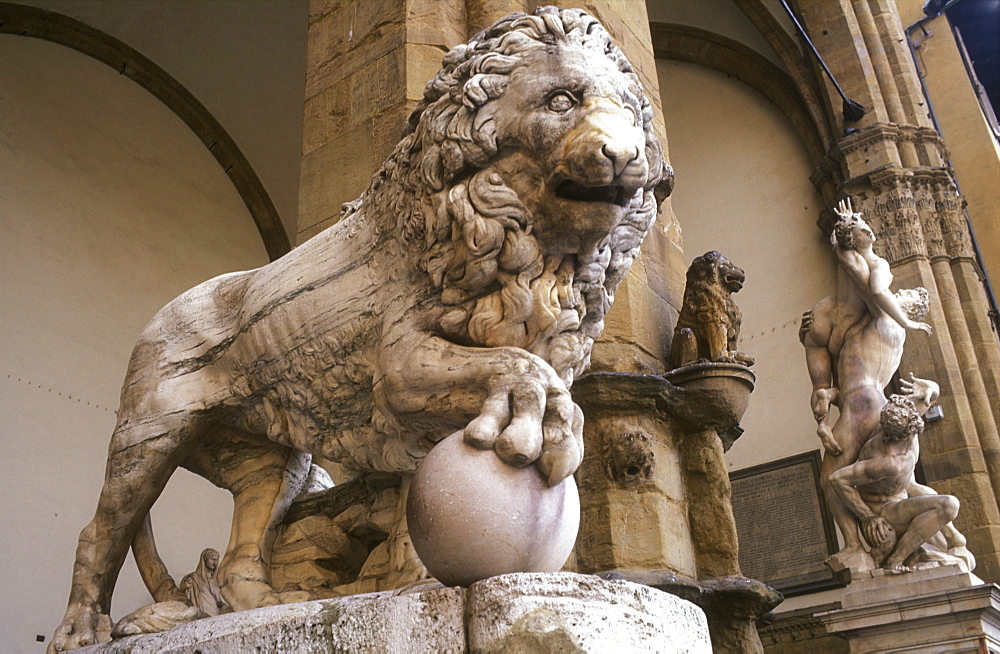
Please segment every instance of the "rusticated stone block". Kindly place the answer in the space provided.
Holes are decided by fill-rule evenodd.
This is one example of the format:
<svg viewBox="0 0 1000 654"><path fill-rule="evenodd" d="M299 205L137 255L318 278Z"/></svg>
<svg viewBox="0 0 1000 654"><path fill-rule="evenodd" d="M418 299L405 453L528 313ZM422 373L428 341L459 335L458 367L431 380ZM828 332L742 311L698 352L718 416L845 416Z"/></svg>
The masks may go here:
<svg viewBox="0 0 1000 654"><path fill-rule="evenodd" d="M372 156L372 126L370 119L303 157L301 167L299 232L299 243L336 221L342 204L353 199L364 190L369 181L371 171L374 167ZM354 153L354 160L359 164L352 166L334 166L342 158L344 152ZM321 229L310 230L319 224ZM309 230L308 236L302 234Z"/></svg>
<svg viewBox="0 0 1000 654"><path fill-rule="evenodd" d="M593 577L571 573L540 574L522 573L493 577L470 586L466 607L469 652L617 652L630 651L707 653L712 651L704 612L693 604L668 593L626 581L606 581Z"/></svg>
<svg viewBox="0 0 1000 654"><path fill-rule="evenodd" d="M119 654L174 653L198 651L222 654L261 651L286 652L465 652L465 638L463 623L464 590L459 588L440 588L419 593L401 595L389 592L261 608L195 621L163 633L122 638L107 644L76 650L82 653Z"/></svg>

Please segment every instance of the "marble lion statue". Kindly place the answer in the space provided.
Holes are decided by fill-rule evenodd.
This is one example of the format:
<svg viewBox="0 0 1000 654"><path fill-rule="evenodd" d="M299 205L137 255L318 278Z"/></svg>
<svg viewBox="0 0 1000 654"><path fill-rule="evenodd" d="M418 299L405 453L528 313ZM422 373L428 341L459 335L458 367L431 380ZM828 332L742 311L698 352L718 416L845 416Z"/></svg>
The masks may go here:
<svg viewBox="0 0 1000 654"><path fill-rule="evenodd" d="M725 256L715 251L710 251L693 260L687 272L685 289L680 312L673 336L670 361L673 368L704 362L738 363L744 365L752 365L755 360L737 350L742 317L740 310L731 297L732 293L741 290L745 280L744 271L730 262Z"/></svg>
<svg viewBox="0 0 1000 654"><path fill-rule="evenodd" d="M339 222L275 262L255 270L222 275L189 290L164 307L145 328L130 359L97 512L79 538L67 612L50 646L52 652L102 641L117 574L129 548L148 549L148 511L179 465L234 493L234 525L216 574L222 595L234 611L310 598L310 591L272 588L266 567L276 527L307 475L312 454L338 463L347 470L411 473L435 442L463 427L466 441L514 466L535 465L552 485L574 472L582 458L582 414L567 389L585 367L616 290L673 181L653 131L651 105L630 65L598 21L579 10L542 8L533 15L510 15L449 52L405 128L402 139L359 199L345 206Z"/></svg>

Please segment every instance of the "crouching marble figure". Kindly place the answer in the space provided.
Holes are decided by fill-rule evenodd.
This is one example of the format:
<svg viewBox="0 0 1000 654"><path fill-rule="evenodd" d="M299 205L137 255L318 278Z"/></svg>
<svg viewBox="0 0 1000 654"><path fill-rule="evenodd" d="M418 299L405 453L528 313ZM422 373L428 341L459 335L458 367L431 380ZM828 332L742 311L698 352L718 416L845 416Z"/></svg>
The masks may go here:
<svg viewBox="0 0 1000 654"><path fill-rule="evenodd" d="M827 562L836 570L867 571L875 564L898 571L917 559L920 548L940 531L948 544L969 566L975 565L960 534L950 525L958 506L954 497L936 495L933 490L913 482L912 474L918 455L917 433L902 433L896 424L905 406L911 430L926 410L938 392L936 384L922 379L903 383L908 397L887 401L884 392L901 361L907 331L931 332L931 326L921 321L928 315L928 292L922 288L890 292L892 277L888 262L874 252L875 234L847 199L840 202L831 241L838 263L836 291L804 314L799 335L806 350L807 365L813 387L811 405L824 451L821 483L845 546ZM831 426L831 406L839 406L839 416ZM933 502L935 510L917 511ZM869 554L861 535L874 550ZM898 531L898 544L889 532Z"/></svg>
<svg viewBox="0 0 1000 654"><path fill-rule="evenodd" d="M402 140L360 198L346 206L340 222L264 268L220 276L182 294L158 313L143 331L129 364L97 512L80 536L67 612L50 646L55 651L93 643L109 611L115 581L129 546L151 552L143 520L176 466L185 467L234 493L233 536L216 572L221 596L235 610L313 598L312 588L272 588L267 565L275 528L306 478L312 454L340 463L347 470L411 473L435 442L463 427L466 441L515 466L536 465L551 485L573 473L582 459L582 414L567 390L585 366L613 297L673 180L652 130L652 108L628 62L596 20L581 11L540 8L534 16L511 15L449 52L406 126ZM419 579L419 568L398 571Z"/></svg>
<svg viewBox="0 0 1000 654"><path fill-rule="evenodd" d="M879 425L862 448L857 461L834 472L830 479L834 495L833 500L852 513L858 522L865 540L869 543L874 564L894 572L901 572L927 564L955 563L968 572L975 568L975 560L966 547L966 541L952 523L959 511L959 502L954 496L937 494L934 490L915 481L914 472L919 455L919 437L925 427L922 417L939 394L938 384L911 376L911 380L901 382L907 395L892 395L881 411Z"/></svg>

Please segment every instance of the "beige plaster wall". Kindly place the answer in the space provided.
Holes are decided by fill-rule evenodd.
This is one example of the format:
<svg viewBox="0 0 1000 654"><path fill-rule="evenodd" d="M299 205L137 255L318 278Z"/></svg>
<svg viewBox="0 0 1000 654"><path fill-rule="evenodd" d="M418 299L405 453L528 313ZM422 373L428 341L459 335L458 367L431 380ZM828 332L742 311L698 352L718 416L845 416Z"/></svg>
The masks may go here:
<svg viewBox="0 0 1000 654"><path fill-rule="evenodd" d="M737 469L815 449L819 446L808 404L810 386L797 333L801 313L832 290L834 266L831 252L815 222L822 203L808 179L812 170L804 147L780 113L763 96L720 73L691 64L660 60L656 61L672 161L677 181L672 200L682 231L684 252L688 261L711 249L719 250L747 272L746 287L734 297L743 312L742 349L756 358L757 385L742 423L745 433L726 456L730 469Z"/></svg>
<svg viewBox="0 0 1000 654"><path fill-rule="evenodd" d="M145 91L101 63L55 44L0 34L0 280L0 463L0 493L5 505L0 533L0 652L36 652L45 649L34 637L42 633L47 643L65 608L77 535L92 515L103 477L106 450L115 418L120 384L135 337L157 309L186 288L223 272L262 265L267 259L251 218L230 182L206 149L178 118ZM152 512L160 550L175 578L192 570L203 547L224 548L228 539L231 505L228 494L184 471L177 474ZM112 611L115 618L149 600L131 560L125 563Z"/></svg>
<svg viewBox="0 0 1000 654"><path fill-rule="evenodd" d="M131 0L124 2L93 0L13 0L19 4L27 4L75 18L131 46L163 68L196 97L225 128L252 165L275 206L291 242L295 243L304 87L304 74L308 0L216 0L197 2L186 0Z"/></svg>

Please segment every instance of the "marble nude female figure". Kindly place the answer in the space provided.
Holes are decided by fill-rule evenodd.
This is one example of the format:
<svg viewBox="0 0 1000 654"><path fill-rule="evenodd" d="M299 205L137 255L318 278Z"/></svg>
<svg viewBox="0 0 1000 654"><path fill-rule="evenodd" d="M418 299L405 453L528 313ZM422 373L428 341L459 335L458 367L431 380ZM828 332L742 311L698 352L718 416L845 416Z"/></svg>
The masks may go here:
<svg viewBox="0 0 1000 654"><path fill-rule="evenodd" d="M825 448L821 482L827 497L833 497L829 478L837 470L856 461L862 447L879 424L879 415L886 402L884 391L900 363L907 330L931 333L931 326L921 321L927 314L927 291L921 288L891 293L892 276L888 262L876 254L873 247L875 235L859 214L853 211L850 199L839 202L836 210L839 217L832 234L833 249L838 261L836 292L821 301L803 316L799 337L806 349L807 366L812 384L811 408L818 425L817 432ZM864 552L854 516L837 503L831 503L831 510L845 540L844 554ZM835 424L830 425L830 407L835 404L841 409Z"/></svg>

